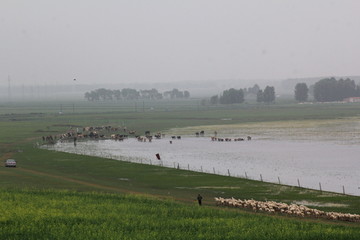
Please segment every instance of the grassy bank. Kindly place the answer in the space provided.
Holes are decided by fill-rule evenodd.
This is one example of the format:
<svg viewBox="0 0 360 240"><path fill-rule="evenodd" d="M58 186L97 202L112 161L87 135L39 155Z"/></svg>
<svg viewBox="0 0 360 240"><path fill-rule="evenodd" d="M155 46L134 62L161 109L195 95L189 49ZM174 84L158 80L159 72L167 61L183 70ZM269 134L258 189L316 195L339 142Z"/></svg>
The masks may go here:
<svg viewBox="0 0 360 240"><path fill-rule="evenodd" d="M351 226L318 223L293 219L266 216L261 214L251 214L244 212L224 210L177 203L171 200L160 200L148 197L129 195L90 193L83 193L64 191L14 190L10 191L1 191L0 200L0 211L5 214L0 215L0 239L150 239L298 239L357 239L360 235L360 228Z"/></svg>

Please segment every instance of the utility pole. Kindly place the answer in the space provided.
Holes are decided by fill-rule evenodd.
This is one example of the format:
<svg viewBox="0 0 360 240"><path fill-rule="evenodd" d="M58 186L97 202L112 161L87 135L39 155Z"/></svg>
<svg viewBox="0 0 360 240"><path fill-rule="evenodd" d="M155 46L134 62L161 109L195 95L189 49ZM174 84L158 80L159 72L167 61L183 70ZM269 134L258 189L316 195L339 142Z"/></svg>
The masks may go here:
<svg viewBox="0 0 360 240"><path fill-rule="evenodd" d="M11 82L10 75L8 75L8 101L11 102L11 97L12 99L11 94Z"/></svg>

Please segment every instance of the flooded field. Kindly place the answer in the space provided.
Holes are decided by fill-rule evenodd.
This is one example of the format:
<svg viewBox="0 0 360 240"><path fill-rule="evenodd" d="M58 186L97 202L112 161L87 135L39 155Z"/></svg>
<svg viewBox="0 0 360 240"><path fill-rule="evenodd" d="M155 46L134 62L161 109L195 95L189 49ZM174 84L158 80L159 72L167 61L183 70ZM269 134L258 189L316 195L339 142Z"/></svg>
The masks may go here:
<svg viewBox="0 0 360 240"><path fill-rule="evenodd" d="M55 150L88 155L92 155L143 163L199 171L224 175L228 175L272 182L303 187L327 191L343 193L360 196L360 136L360 125L357 119L347 119L346 120L283 122L214 126L193 127L169 130L164 138L150 142L138 142L134 137L121 142L110 140L90 141L78 142L76 146L71 142L58 143L48 148ZM251 136L253 140L237 142L224 142L212 141L210 137L214 135L215 130L218 137L224 137L233 138ZM194 133L200 130L205 130L205 137L196 137ZM181 135L181 139L171 139L170 135ZM160 154L161 160L156 159L156 153Z"/></svg>

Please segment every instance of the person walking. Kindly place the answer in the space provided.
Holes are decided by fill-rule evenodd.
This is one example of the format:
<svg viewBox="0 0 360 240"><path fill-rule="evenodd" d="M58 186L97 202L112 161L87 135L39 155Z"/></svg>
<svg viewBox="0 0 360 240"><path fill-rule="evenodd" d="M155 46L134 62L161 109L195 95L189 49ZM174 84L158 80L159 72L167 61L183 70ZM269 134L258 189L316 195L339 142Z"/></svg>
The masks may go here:
<svg viewBox="0 0 360 240"><path fill-rule="evenodd" d="M199 206L203 205L202 204L202 201L203 197L199 194L198 194L197 198Z"/></svg>

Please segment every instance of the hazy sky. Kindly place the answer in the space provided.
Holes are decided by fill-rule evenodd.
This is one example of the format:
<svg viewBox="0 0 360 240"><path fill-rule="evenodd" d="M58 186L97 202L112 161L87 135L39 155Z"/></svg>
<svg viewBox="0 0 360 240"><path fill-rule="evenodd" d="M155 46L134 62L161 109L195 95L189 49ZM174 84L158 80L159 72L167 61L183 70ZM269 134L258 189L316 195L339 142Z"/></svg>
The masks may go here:
<svg viewBox="0 0 360 240"><path fill-rule="evenodd" d="M141 0L0 0L0 76L1 84L7 84L9 75L13 84L47 84L72 82L75 77L78 84L91 83L165 82L190 80L239 79L278 79L321 76L360 75L360 0Z"/></svg>

